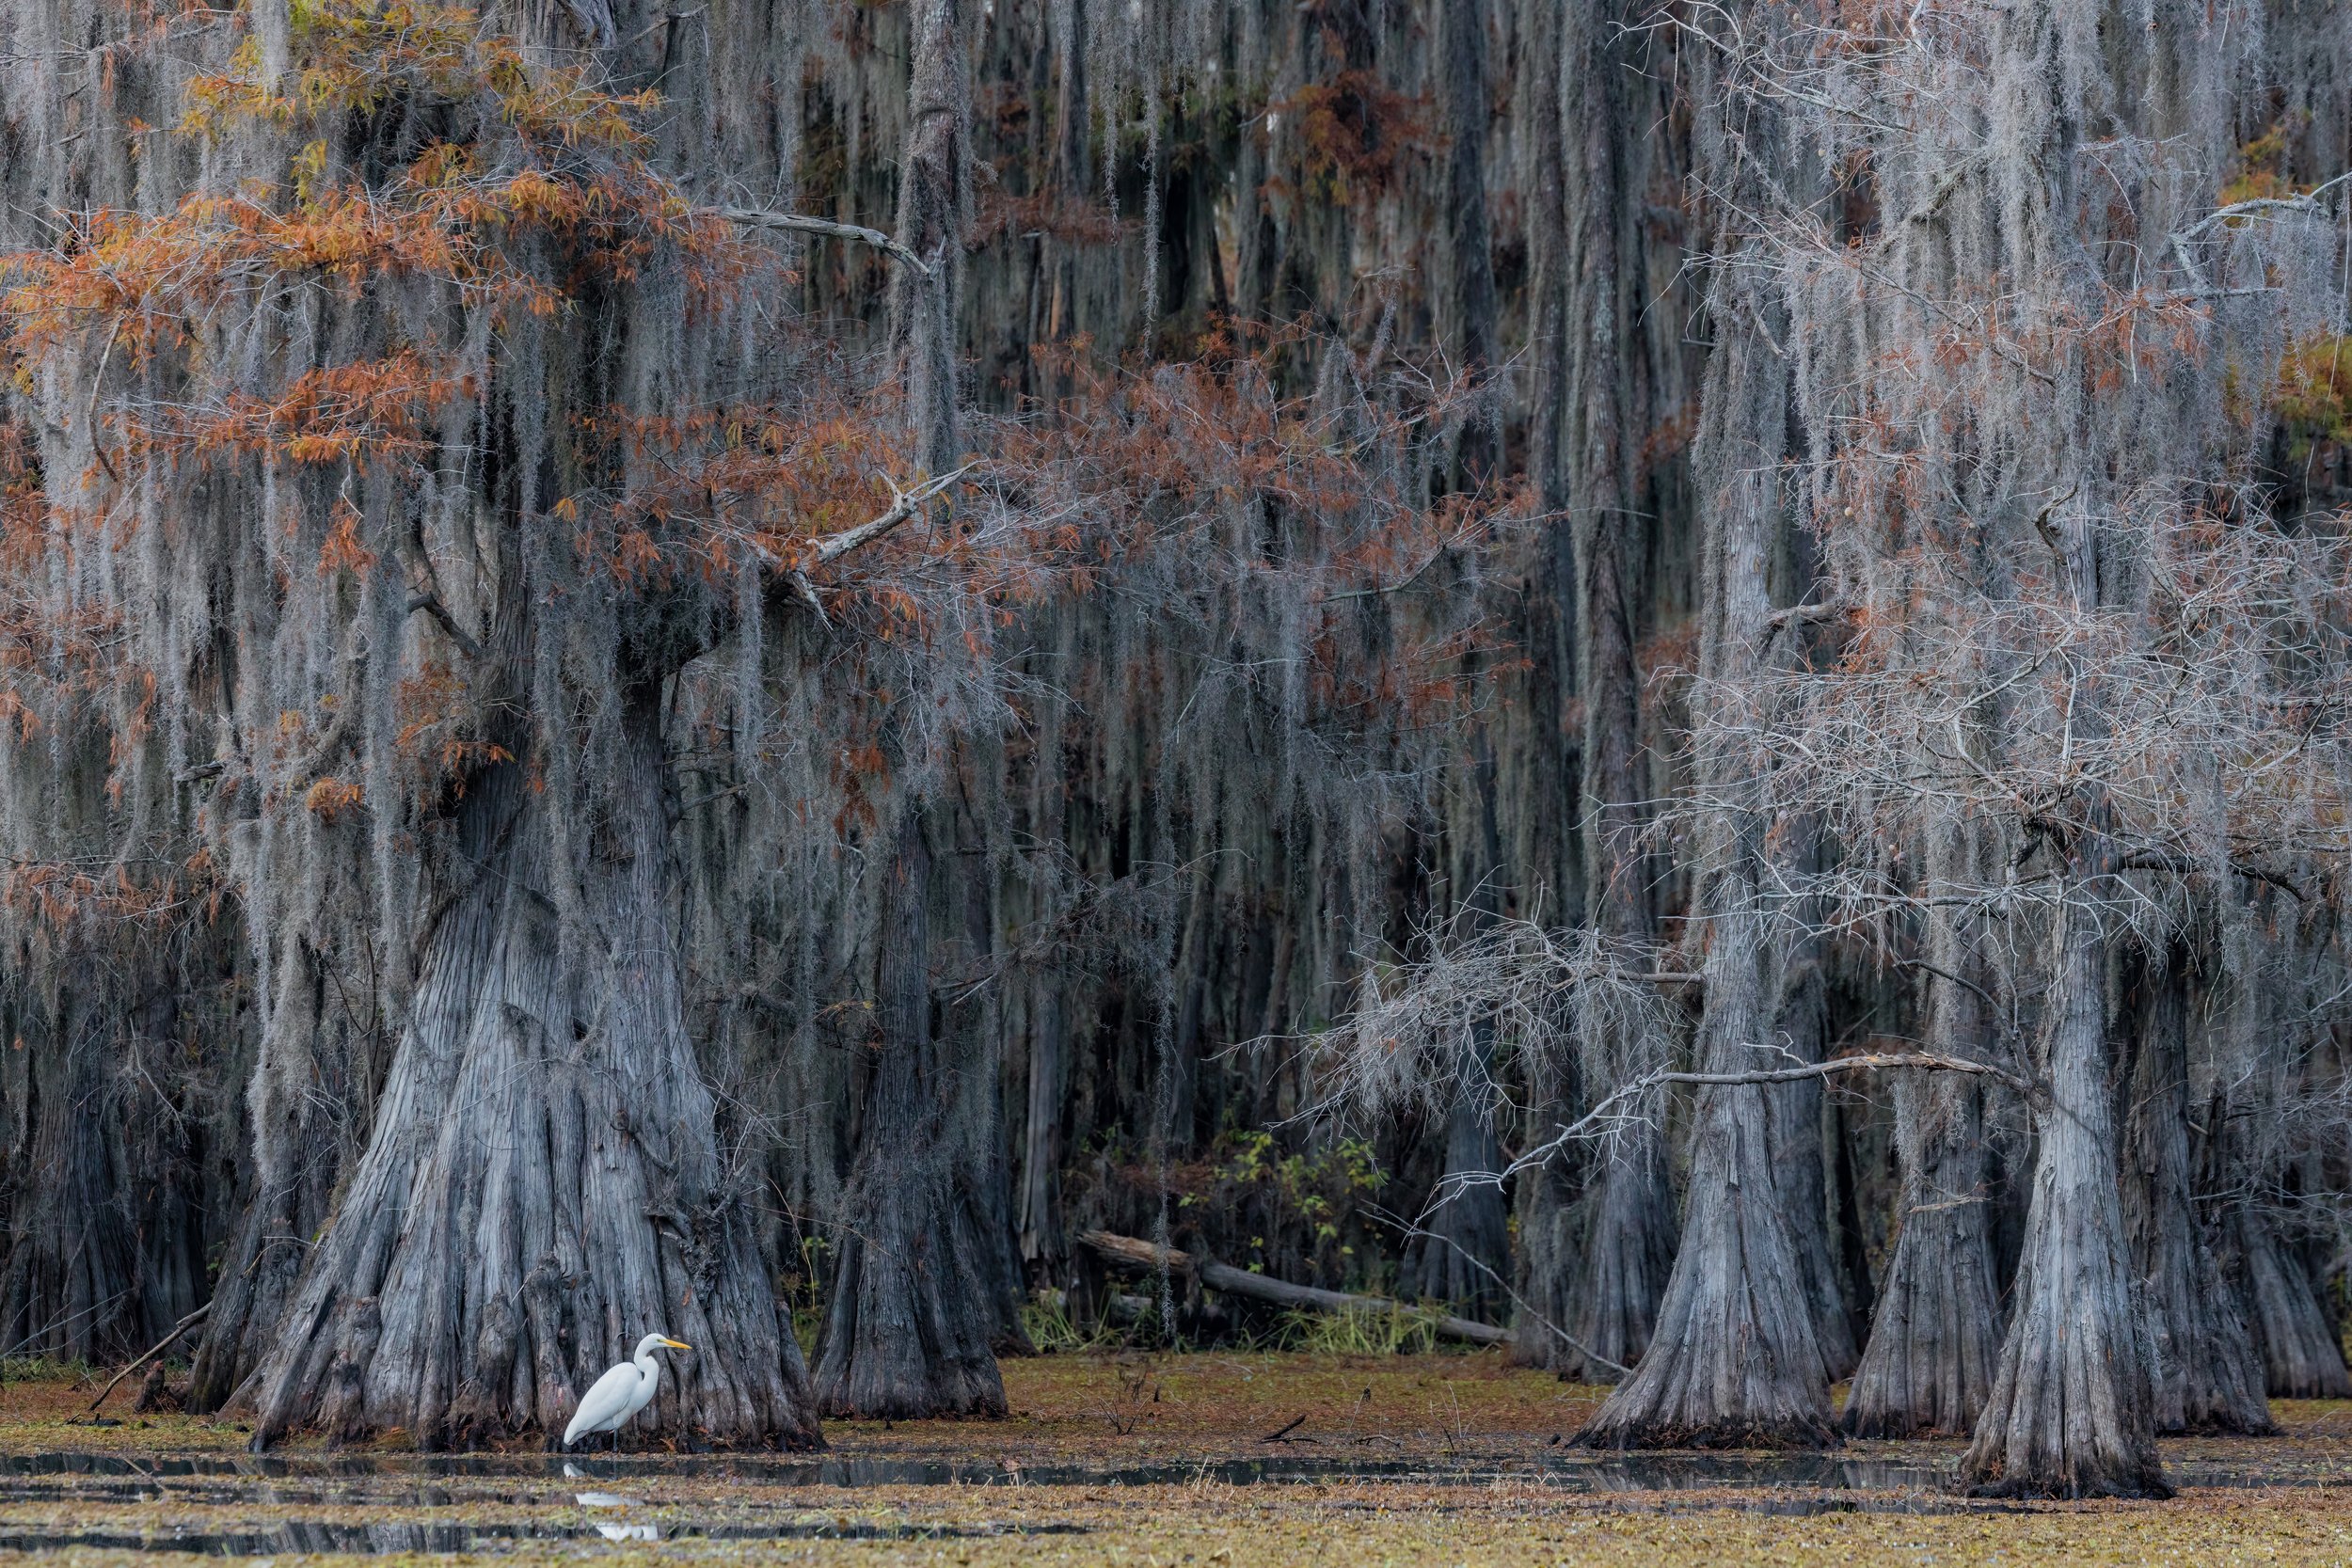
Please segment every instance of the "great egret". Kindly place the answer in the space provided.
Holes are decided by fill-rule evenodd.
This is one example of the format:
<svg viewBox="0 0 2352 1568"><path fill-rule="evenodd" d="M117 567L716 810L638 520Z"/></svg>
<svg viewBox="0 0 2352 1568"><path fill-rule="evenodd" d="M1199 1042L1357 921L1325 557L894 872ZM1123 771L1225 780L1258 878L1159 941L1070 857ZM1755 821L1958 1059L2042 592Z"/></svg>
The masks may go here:
<svg viewBox="0 0 2352 1568"><path fill-rule="evenodd" d="M656 1332L641 1339L631 1359L612 1367L596 1381L581 1398L563 1438L566 1448L582 1435L602 1432L616 1433L654 1398L660 1373L652 1353L661 1347L690 1352L692 1347Z"/></svg>

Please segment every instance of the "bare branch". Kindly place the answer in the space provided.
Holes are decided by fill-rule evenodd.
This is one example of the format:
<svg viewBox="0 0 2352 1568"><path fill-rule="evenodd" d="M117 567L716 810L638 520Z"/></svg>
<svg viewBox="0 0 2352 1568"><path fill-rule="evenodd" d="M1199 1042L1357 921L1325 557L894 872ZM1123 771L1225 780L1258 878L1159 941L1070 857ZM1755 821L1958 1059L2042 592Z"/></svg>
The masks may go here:
<svg viewBox="0 0 2352 1568"><path fill-rule="evenodd" d="M1352 1311L1380 1313L1415 1310L1408 1305L1384 1297L1343 1292L1295 1284L1193 1256L1174 1248L1099 1230L1084 1231L1078 1239L1110 1259L1145 1272L1164 1265L1174 1272L1198 1277L1204 1287L1279 1306L1336 1313ZM1517 1336L1510 1330L1447 1314L1434 1314L1428 1321L1438 1334L1479 1344L1512 1343Z"/></svg>
<svg viewBox="0 0 2352 1568"><path fill-rule="evenodd" d="M1896 1053L1855 1055L1786 1068L1733 1073L1708 1073L1685 1071L1664 1071L1649 1075L1646 1084L1685 1083L1698 1085L1744 1085L1787 1083L1854 1070L1903 1068L1955 1071L1994 1077L2026 1093L2033 1089L2030 1082L1992 1064L1933 1053Z"/></svg>
<svg viewBox="0 0 2352 1568"><path fill-rule="evenodd" d="M914 250L876 230L800 214L730 206L719 209L721 215L739 226L827 236L858 242L884 251L928 279L931 270Z"/></svg>
<svg viewBox="0 0 2352 1568"><path fill-rule="evenodd" d="M437 594L426 592L413 594L406 605L406 613L413 614L421 610L429 613L450 638L470 658L478 658L482 652L479 642L460 625Z"/></svg>
<svg viewBox="0 0 2352 1568"><path fill-rule="evenodd" d="M977 464L966 464L948 473L918 484L914 489L900 493L890 509L866 523L818 541L815 558L817 564L829 564L889 532L916 514L924 503L950 488Z"/></svg>
<svg viewBox="0 0 2352 1568"><path fill-rule="evenodd" d="M164 1338L143 1354L122 1367L100 1391L88 1407L89 1412L96 1412L111 1393L127 1376L157 1356L182 1337L188 1329L206 1319L214 1304L209 1301L180 1320Z"/></svg>

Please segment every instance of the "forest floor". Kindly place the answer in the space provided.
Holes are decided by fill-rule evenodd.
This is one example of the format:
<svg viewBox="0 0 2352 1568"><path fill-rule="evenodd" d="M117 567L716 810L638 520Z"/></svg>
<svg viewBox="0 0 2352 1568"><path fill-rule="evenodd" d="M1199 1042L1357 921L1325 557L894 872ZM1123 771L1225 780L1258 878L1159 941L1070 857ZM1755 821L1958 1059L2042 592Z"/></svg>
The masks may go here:
<svg viewBox="0 0 2352 1568"><path fill-rule="evenodd" d="M1947 1491L1956 1443L1855 1443L1830 1454L1586 1455L1564 1443L1603 1393L1503 1365L1496 1354L1381 1357L1213 1352L1175 1355L1057 1355L1006 1364L1007 1422L828 1422L825 1455L415 1453L398 1440L335 1450L298 1442L257 1459L238 1422L129 1412L129 1383L107 1404L118 1424L87 1425L91 1382L58 1373L0 1386L0 1563L63 1553L78 1568L164 1551L289 1560L325 1554L612 1563L612 1568L743 1562L1211 1565L1598 1563L2352 1562L2352 1402L2274 1402L2281 1437L2168 1441L2165 1457L2181 1497L2165 1503L1985 1505Z"/></svg>

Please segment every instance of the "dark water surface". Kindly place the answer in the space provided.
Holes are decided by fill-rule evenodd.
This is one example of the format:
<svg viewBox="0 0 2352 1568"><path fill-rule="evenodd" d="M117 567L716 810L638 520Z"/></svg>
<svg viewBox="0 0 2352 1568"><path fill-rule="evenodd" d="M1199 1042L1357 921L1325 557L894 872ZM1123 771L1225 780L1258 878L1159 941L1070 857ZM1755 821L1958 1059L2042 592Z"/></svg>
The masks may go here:
<svg viewBox="0 0 2352 1568"><path fill-rule="evenodd" d="M458 1479L567 1480L585 1484L665 1479L734 1480L764 1486L841 1488L1011 1485L1056 1486L1407 1482L1419 1485L1537 1483L1578 1492L1636 1492L1771 1487L1949 1491L1953 1465L1926 1459L1844 1456L1837 1453L1613 1452L1569 1449L1538 1456L1406 1460L1295 1454L1118 1465L895 1456L625 1455L593 1457L507 1453L368 1455L311 1454L136 1456L64 1452L0 1456L0 1498L136 1493L144 1482L216 1479L227 1483L215 1497L201 1486L173 1485L174 1497L213 1502L247 1495L238 1482L388 1480L425 1483L397 1493L370 1492L372 1501L445 1507L453 1497L429 1481ZM2352 1475L2192 1461L2172 1463L2168 1472L2178 1486L2344 1485ZM330 1500L334 1491L272 1487L284 1501ZM44 1478L72 1479L71 1487L43 1488ZM546 1498L516 1493L501 1500L528 1502ZM492 1500L469 1488L468 1498Z"/></svg>
<svg viewBox="0 0 2352 1568"><path fill-rule="evenodd" d="M457 1553L554 1541L912 1540L1086 1533L1076 1523L940 1524L837 1517L790 1490L930 1487L1106 1487L1216 1483L1233 1486L1338 1483L1472 1487L1501 1482L1555 1489L1565 1495L1633 1494L1627 1506L1673 1512L1724 1507L1766 1513L2008 1512L2009 1507L1957 1496L1949 1465L1931 1455L1597 1453L1569 1449L1531 1456L1405 1460L1300 1453L1119 1465L894 1456L439 1454L120 1455L69 1453L0 1456L0 1505L80 1504L106 1511L149 1504L222 1512L222 1525L94 1523L85 1528L0 1526L0 1549L42 1550L72 1546L250 1557L293 1553ZM2338 1469L2186 1462L2169 1470L2179 1486L2248 1486L2344 1483ZM519 1520L367 1519L364 1514L453 1508L475 1514L502 1508L535 1511ZM662 1481L720 1485L723 1505L653 1497ZM256 1522L249 1515L259 1509L314 1511L323 1516ZM1338 1498L1326 1505L1339 1511L1391 1506L1375 1499Z"/></svg>

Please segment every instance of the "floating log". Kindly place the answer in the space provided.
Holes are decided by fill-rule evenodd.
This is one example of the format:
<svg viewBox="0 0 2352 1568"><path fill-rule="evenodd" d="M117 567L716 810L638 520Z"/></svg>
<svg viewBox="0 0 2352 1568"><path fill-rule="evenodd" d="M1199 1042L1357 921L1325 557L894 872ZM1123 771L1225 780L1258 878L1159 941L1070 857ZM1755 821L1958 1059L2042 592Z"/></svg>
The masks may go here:
<svg viewBox="0 0 2352 1568"><path fill-rule="evenodd" d="M1282 1307L1327 1312L1421 1313L1422 1309L1385 1297L1337 1291L1295 1284L1190 1255L1169 1247L1163 1254L1170 1271L1195 1277L1206 1288ZM1112 1260L1140 1271L1157 1271L1164 1250L1148 1241L1098 1230L1083 1231L1079 1240ZM1513 1331L1446 1314L1430 1314L1427 1318L1438 1335L1482 1345L1512 1343L1516 1338Z"/></svg>

